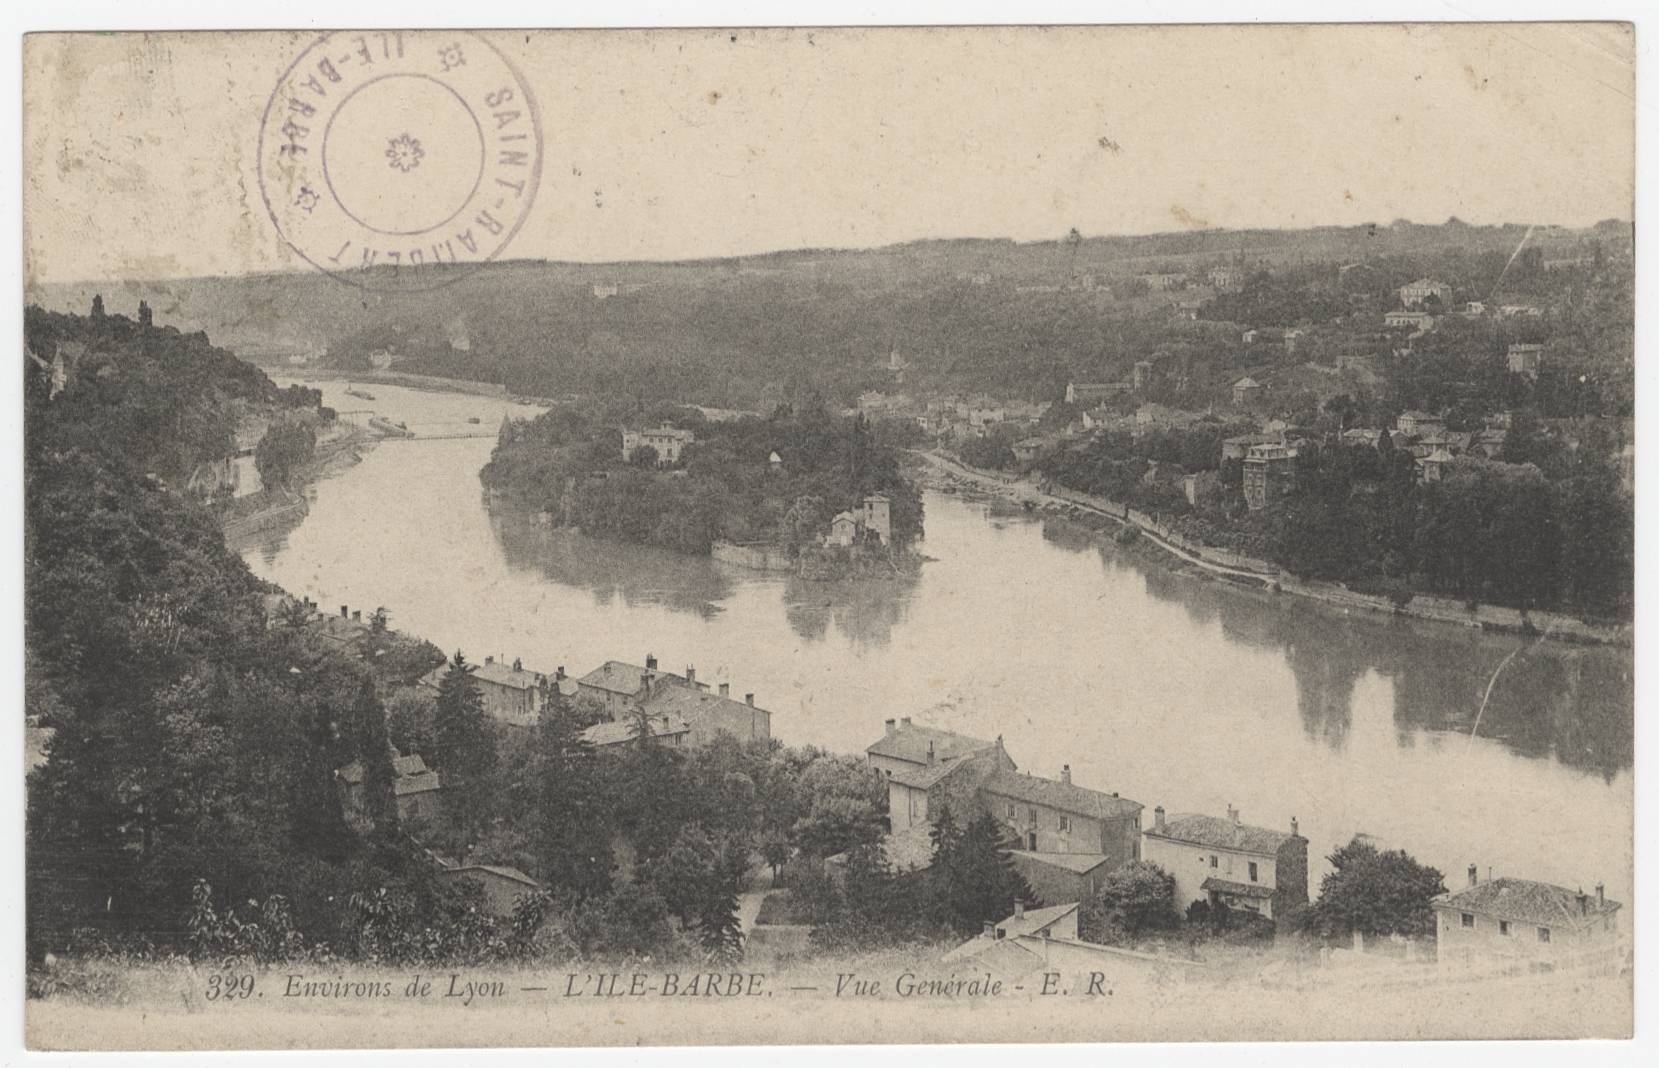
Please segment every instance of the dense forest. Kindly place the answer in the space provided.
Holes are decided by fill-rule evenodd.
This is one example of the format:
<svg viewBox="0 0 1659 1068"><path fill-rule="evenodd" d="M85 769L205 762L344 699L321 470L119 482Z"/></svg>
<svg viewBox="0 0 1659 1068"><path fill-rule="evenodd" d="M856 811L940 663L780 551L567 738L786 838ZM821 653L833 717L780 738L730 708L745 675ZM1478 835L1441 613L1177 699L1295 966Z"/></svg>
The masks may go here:
<svg viewBox="0 0 1659 1068"><path fill-rule="evenodd" d="M885 434L862 418L831 415L820 405L798 412L782 405L766 419L749 417L727 422L708 421L695 409L593 401L556 407L539 417L507 427L481 476L486 486L590 534L704 555L714 541L777 543L795 551L825 531L836 512L857 508L866 494L881 493L890 499L893 544L904 547L921 536L923 519L920 492L899 470L899 450ZM625 459L622 452L622 426L654 427L667 423L694 434L676 463L663 467L651 446Z"/></svg>

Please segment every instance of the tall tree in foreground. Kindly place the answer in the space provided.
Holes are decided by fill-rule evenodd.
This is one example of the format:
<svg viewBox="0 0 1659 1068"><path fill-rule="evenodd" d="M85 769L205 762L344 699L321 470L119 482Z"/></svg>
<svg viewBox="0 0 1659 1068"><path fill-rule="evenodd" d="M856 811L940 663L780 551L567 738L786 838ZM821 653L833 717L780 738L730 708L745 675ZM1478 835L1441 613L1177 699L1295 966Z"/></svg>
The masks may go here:
<svg viewBox="0 0 1659 1068"><path fill-rule="evenodd" d="M446 798L451 803L455 826L460 835L462 851L473 842L486 785L498 761L494 739L486 719L481 695L474 677L475 667L466 662L462 653L457 650L441 682L435 710L435 729L439 770Z"/></svg>
<svg viewBox="0 0 1659 1068"><path fill-rule="evenodd" d="M1410 937L1426 937L1434 932L1434 919L1430 899L1447 891L1439 870L1421 864L1402 850L1379 851L1374 845L1357 837L1327 857L1334 870L1322 879L1319 899L1310 912L1310 925L1315 932L1326 937L1346 937L1356 930L1369 937L1398 934Z"/></svg>

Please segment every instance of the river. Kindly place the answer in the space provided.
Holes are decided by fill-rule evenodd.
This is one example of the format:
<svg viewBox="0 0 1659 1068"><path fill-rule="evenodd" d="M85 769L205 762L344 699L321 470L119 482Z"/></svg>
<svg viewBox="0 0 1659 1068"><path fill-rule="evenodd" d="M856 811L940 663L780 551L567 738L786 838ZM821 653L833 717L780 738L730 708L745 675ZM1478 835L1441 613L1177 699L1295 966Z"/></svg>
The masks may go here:
<svg viewBox="0 0 1659 1068"><path fill-rule="evenodd" d="M1359 831L1439 867L1455 888L1467 866L1574 887L1605 881L1609 895L1629 903L1632 874L1633 655L1627 650L1559 645L1435 624L1394 621L1225 588L1164 571L1070 525L936 492L925 494L927 562L913 581L820 584L542 528L487 504L476 475L493 448L493 433L473 438L381 442L361 462L312 486L310 514L293 530L268 532L241 549L254 572L331 609L388 607L394 626L480 660L488 654L581 674L609 658L639 663L652 652L669 671L695 665L700 680L727 683L772 711L775 737L856 754L881 733L883 719L901 716L987 738L1000 734L1022 770L1053 777L1068 763L1077 782L1176 812L1242 809L1244 821L1286 829L1294 815L1310 841L1315 893L1324 855ZM500 399L369 384L373 402L345 395L346 383L323 381L325 402L342 410L370 408L420 434L494 431L506 410L521 418L538 410ZM1482 709L1491 674L1519 646L1523 650L1503 669Z"/></svg>

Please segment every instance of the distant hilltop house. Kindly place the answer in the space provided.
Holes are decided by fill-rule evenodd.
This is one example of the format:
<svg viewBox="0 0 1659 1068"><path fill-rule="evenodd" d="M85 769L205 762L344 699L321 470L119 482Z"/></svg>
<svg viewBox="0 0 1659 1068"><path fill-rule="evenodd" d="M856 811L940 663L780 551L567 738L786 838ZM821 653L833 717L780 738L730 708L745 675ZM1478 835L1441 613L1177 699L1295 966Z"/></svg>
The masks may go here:
<svg viewBox="0 0 1659 1068"><path fill-rule="evenodd" d="M391 754L393 777L392 787L400 820L407 821L412 819L435 820L441 813L441 785L438 773L428 767L419 754L402 755L393 750ZM348 821L359 827L367 826L369 819L365 791L365 769L361 761L354 761L336 771L336 779L340 786L344 813Z"/></svg>
<svg viewBox="0 0 1659 1068"><path fill-rule="evenodd" d="M1230 266L1217 266L1209 270L1207 274L1208 280L1213 287L1219 290L1230 290L1241 281L1240 272Z"/></svg>
<svg viewBox="0 0 1659 1068"><path fill-rule="evenodd" d="M922 868L932 861L930 831L939 812L947 806L960 826L985 813L996 819L1018 845L1007 854L1042 900L1074 901L1098 888L1105 874L1138 856L1139 803L1072 784L1069 765L1056 781L1020 773L1000 740L988 741L937 728L913 724L909 718L887 721L883 736L866 748L867 763L888 784L890 833L884 843L896 867Z"/></svg>
<svg viewBox="0 0 1659 1068"><path fill-rule="evenodd" d="M1153 825L1142 834L1141 859L1158 865L1174 877L1178 909L1199 901L1249 911L1273 921L1284 916L1288 911L1308 903L1307 839L1300 835L1296 819L1290 819L1289 832L1242 824L1238 808L1228 806L1226 818L1197 814L1166 816L1162 806L1155 808Z"/></svg>
<svg viewBox="0 0 1659 1068"><path fill-rule="evenodd" d="M1498 312L1499 316L1504 318L1527 317L1541 317L1541 311L1537 306L1528 304L1507 304L1499 307Z"/></svg>
<svg viewBox="0 0 1659 1068"><path fill-rule="evenodd" d="M1112 382L1110 383L1068 383L1065 394L1065 404L1087 408L1092 408L1131 391L1133 387L1132 383Z"/></svg>
<svg viewBox="0 0 1659 1068"><path fill-rule="evenodd" d="M643 430L623 430L622 456L625 461L632 461L635 451L647 446L655 450L658 466L668 466L678 463L685 447L695 443L695 436L692 431L674 427L666 423L655 429Z"/></svg>
<svg viewBox="0 0 1659 1068"><path fill-rule="evenodd" d="M1398 292L1401 303L1405 308L1416 308L1421 306L1432 296L1443 304L1449 300L1452 291L1449 285L1426 278L1422 278L1401 287Z"/></svg>
<svg viewBox="0 0 1659 1068"><path fill-rule="evenodd" d="M1249 406L1258 402L1261 398L1263 391L1263 386L1251 377L1245 377L1234 383L1232 388L1233 402L1236 406Z"/></svg>
<svg viewBox="0 0 1659 1068"><path fill-rule="evenodd" d="M1401 433L1413 437L1422 437L1444 433L1445 427L1444 419L1438 415L1418 410L1407 410L1397 416L1395 429Z"/></svg>
<svg viewBox="0 0 1659 1068"><path fill-rule="evenodd" d="M1243 462L1243 490L1247 505L1251 511L1261 511L1270 507L1278 500L1294 490L1296 483L1296 450L1282 444L1260 444L1249 447Z"/></svg>
<svg viewBox="0 0 1659 1068"><path fill-rule="evenodd" d="M1151 272L1138 275L1139 280L1145 283L1151 292L1161 292L1182 287L1187 282L1187 277L1184 273L1176 272Z"/></svg>
<svg viewBox="0 0 1659 1068"><path fill-rule="evenodd" d="M1476 865L1469 866L1466 886L1435 897L1431 903L1436 916L1436 957L1441 966L1475 966L1512 963L1551 968L1561 957L1616 948L1620 942L1619 902L1606 899L1604 885L1598 884L1593 895L1546 883L1507 877L1480 882Z"/></svg>
<svg viewBox="0 0 1659 1068"><path fill-rule="evenodd" d="M614 283L594 283L592 286L592 294L595 299L604 300L618 295L620 288L618 284Z"/></svg>
<svg viewBox="0 0 1659 1068"><path fill-rule="evenodd" d="M1515 343L1508 346L1506 357L1507 367L1510 372L1536 377L1540 371L1543 349L1543 345L1536 343Z"/></svg>
<svg viewBox="0 0 1659 1068"><path fill-rule="evenodd" d="M1446 469L1455 459L1452 453L1444 445L1435 447L1426 455L1416 459L1417 475L1420 482L1438 482L1444 478Z"/></svg>
<svg viewBox="0 0 1659 1068"><path fill-rule="evenodd" d="M1384 313L1384 326L1391 328L1403 328L1408 327L1420 332L1424 332L1432 328L1434 324L1434 316L1426 312L1405 310L1395 310Z"/></svg>

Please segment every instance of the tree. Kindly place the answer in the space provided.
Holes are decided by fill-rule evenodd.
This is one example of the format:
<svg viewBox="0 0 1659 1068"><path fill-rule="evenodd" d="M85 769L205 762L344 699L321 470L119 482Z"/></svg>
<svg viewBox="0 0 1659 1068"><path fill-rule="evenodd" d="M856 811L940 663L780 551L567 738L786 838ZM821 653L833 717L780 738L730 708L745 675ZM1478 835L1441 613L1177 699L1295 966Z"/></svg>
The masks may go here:
<svg viewBox="0 0 1659 1068"><path fill-rule="evenodd" d="M316 433L309 425L284 418L272 424L255 448L254 462L266 490L287 489L291 478L315 455Z"/></svg>
<svg viewBox="0 0 1659 1068"><path fill-rule="evenodd" d="M722 964L729 964L742 958L744 937L737 913L737 897L734 887L720 886L707 896L698 913L697 927L699 942L712 959Z"/></svg>
<svg viewBox="0 0 1659 1068"><path fill-rule="evenodd" d="M612 820L602 797L592 749L582 736L582 725L565 701L556 698L544 708L538 728L535 769L537 814L533 836L543 878L550 885L581 900L605 894L610 890L613 855L611 846Z"/></svg>
<svg viewBox="0 0 1659 1068"><path fill-rule="evenodd" d="M1319 898L1310 911L1310 928L1326 938L1345 938L1356 930L1369 937L1397 934L1409 937L1427 937L1434 932L1435 922L1430 900L1446 891L1442 874L1400 850L1380 851L1372 844L1357 837L1327 857L1333 869L1322 879Z"/></svg>
<svg viewBox="0 0 1659 1068"><path fill-rule="evenodd" d="M973 820L959 833L946 827L953 822L948 811L942 809L941 818L934 822L935 861L930 871L933 916L959 933L967 934L980 930L985 921L1001 919L1011 913L1016 900L1032 900L1032 891L1006 854L1002 825L986 812Z"/></svg>
<svg viewBox="0 0 1659 1068"><path fill-rule="evenodd" d="M1080 935L1084 940L1105 944L1128 944L1148 932L1174 929L1181 920L1175 905L1175 878L1154 863L1134 860L1108 875L1097 893L1082 902L1079 918Z"/></svg>
<svg viewBox="0 0 1659 1068"><path fill-rule="evenodd" d="M436 750L434 763L439 771L447 800L453 800L456 826L463 851L472 842L490 774L495 770L497 759L495 742L485 715L482 698L474 676L475 669L458 649L441 681L434 713Z"/></svg>

